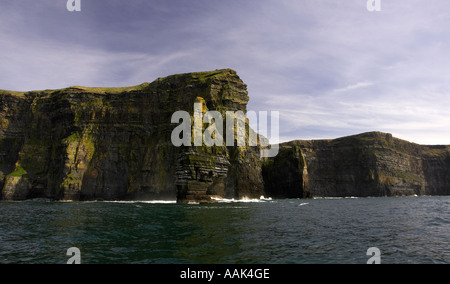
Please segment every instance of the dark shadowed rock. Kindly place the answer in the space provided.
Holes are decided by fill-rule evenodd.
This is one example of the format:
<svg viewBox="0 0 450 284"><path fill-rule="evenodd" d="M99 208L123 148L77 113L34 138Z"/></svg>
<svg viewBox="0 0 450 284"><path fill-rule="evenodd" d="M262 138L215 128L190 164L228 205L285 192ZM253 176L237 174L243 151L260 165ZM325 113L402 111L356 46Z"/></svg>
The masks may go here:
<svg viewBox="0 0 450 284"><path fill-rule="evenodd" d="M264 160L263 165L263 177L268 195L274 198L307 198L311 196L309 188L308 176L308 172L305 158L301 150L298 146L288 146L284 146L276 157Z"/></svg>
<svg viewBox="0 0 450 284"><path fill-rule="evenodd" d="M280 162L277 162L278 156L272 163L280 166L275 170L281 173L283 178L270 188L280 187L298 173L298 169L287 161L297 159L299 151L304 158L307 168L308 180L307 184L301 179L295 180L298 188L303 188L307 185L312 195L317 197L330 196L343 197L354 196L358 197L375 196L433 195L450 195L450 146L429 146L419 145L395 138L390 134L376 132L372 132L331 140L303 141L294 141L281 145L281 153L288 151L289 155ZM293 151L293 147L301 150ZM269 174L264 174L265 180Z"/></svg>

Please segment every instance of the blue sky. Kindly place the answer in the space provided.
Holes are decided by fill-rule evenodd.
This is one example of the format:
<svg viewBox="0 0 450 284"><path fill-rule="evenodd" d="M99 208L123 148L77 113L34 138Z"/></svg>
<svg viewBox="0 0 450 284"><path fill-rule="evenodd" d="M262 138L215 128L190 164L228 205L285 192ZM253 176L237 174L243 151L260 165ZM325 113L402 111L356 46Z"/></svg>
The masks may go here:
<svg viewBox="0 0 450 284"><path fill-rule="evenodd" d="M280 111L280 140L335 138L370 131L390 132L397 137L422 144L450 144L450 14L448 0L381 0L382 12L369 12L366 8L366 0L130 0L81 0L82 12L67 12L65 0L1 0L0 7L0 89L21 91L59 88L76 85L89 86L129 86L151 81L171 74L229 68L236 70L248 87L250 99L249 110Z"/></svg>

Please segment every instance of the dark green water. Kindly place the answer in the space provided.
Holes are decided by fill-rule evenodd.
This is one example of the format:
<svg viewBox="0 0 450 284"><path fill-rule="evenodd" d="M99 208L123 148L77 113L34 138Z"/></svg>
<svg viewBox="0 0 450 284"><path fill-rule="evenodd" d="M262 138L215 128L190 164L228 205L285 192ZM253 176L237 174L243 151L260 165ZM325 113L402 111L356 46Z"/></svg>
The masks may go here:
<svg viewBox="0 0 450 284"><path fill-rule="evenodd" d="M142 202L104 203L100 202L66 203L35 201L0 203L0 263L66 263L70 256L66 256L67 248L74 247L81 249L81 263L139 263L214 264L218 263L235 264L341 263L366 263L370 256L365 255L369 247L378 247L381 252L381 263L450 263L450 197L401 197L393 198L325 199L303 200L279 200L248 203L229 203L210 205L155 204Z"/></svg>

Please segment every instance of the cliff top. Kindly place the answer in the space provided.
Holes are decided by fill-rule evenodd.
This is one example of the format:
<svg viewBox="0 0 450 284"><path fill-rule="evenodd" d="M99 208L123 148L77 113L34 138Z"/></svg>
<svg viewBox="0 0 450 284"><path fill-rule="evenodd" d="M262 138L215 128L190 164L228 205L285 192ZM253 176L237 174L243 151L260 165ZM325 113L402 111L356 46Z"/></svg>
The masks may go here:
<svg viewBox="0 0 450 284"><path fill-rule="evenodd" d="M333 139L313 140L298 140L287 142L282 144L283 147L299 146L308 147L318 147L326 145L330 147L371 147L375 146L380 148L393 149L400 151L404 151L412 153L420 153L426 156L438 156L450 154L450 145L421 145L394 137L388 133L378 132L370 132Z"/></svg>
<svg viewBox="0 0 450 284"><path fill-rule="evenodd" d="M10 90L0 90L0 95L10 95L14 96L23 97L26 92L8 91Z"/></svg>
<svg viewBox="0 0 450 284"><path fill-rule="evenodd" d="M196 72L177 74L162 78L159 78L155 81L168 80L179 78L188 78L192 80L193 81L200 81L205 82L213 78L222 79L233 78L238 78L237 73L237 72L233 70L228 68L229 69L219 69L212 71Z"/></svg>
<svg viewBox="0 0 450 284"><path fill-rule="evenodd" d="M217 79L239 79L237 72L231 69L220 69L212 71L196 72L177 74L157 79L151 83L146 82L135 86L125 87L95 87L73 86L65 88L59 89L51 89L36 91L22 92L6 90L0 90L0 95L8 95L22 97L29 93L41 93L48 94L56 92L75 91L83 91L96 94L119 94L129 92L142 90L146 88L150 85L157 82L166 81L170 81L179 80L197 82L207 82L212 79L216 78Z"/></svg>

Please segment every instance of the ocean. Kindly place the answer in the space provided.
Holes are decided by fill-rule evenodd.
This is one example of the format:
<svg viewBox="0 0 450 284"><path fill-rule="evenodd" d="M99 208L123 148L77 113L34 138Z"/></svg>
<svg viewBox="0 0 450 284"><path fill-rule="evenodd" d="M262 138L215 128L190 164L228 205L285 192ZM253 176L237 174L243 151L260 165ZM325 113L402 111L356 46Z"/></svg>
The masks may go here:
<svg viewBox="0 0 450 284"><path fill-rule="evenodd" d="M0 264L65 264L76 255L82 264L365 264L375 256L381 264L419 264L450 263L450 197L426 197L349 198L333 198L277 200L227 201L222 203L205 205L195 204L184 205L166 202L54 202L40 200L17 202L0 202ZM70 248L76 248L79 254L71 254ZM378 252L372 254L373 248Z"/></svg>

